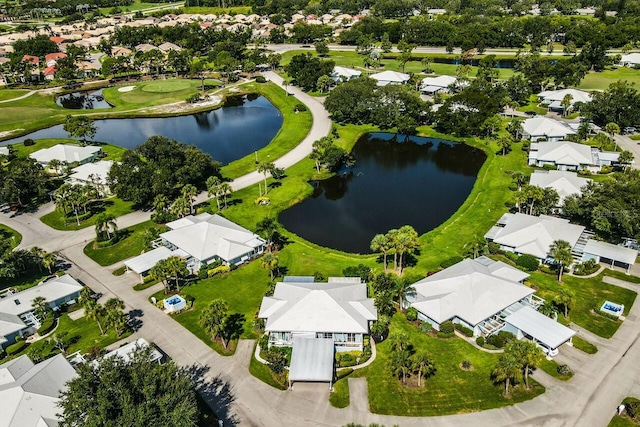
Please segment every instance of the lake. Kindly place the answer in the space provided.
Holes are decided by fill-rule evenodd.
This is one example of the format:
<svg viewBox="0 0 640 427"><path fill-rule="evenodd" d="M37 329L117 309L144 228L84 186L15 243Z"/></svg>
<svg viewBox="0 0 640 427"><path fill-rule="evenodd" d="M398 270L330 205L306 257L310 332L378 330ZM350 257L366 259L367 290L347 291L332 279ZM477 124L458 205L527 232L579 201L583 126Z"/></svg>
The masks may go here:
<svg viewBox="0 0 640 427"><path fill-rule="evenodd" d="M354 253L370 253L370 243L374 235L409 224L420 234L430 231L444 222L459 208L469 195L476 180L477 174L486 159L483 151L464 144L430 138L401 136L396 140L396 135L388 133L365 134L354 146L353 153L356 160L356 165L326 180L309 182L314 187L313 196L279 214L279 221L289 230L311 242L327 247Z"/></svg>
<svg viewBox="0 0 640 427"><path fill-rule="evenodd" d="M178 117L154 118L108 119L95 121L98 130L94 140L132 149L141 144L150 136L160 135L196 146L223 164L227 164L267 146L282 126L283 119L280 111L263 96L247 95L229 97L223 107L215 110ZM63 129L63 125L58 125L46 129L40 130L24 136L1 142L0 146L10 143L21 142L28 138L34 139L51 138L68 138L68 134Z"/></svg>

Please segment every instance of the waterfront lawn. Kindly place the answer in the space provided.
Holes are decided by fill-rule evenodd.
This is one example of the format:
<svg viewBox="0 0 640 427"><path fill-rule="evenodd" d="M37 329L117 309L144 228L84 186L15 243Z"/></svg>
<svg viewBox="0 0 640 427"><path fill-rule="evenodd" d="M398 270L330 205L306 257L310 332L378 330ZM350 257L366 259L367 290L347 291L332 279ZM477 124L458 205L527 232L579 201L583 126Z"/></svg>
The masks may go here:
<svg viewBox="0 0 640 427"><path fill-rule="evenodd" d="M296 113L293 108L300 103L294 96L287 96L285 91L274 83L251 83L243 86L243 91L257 93L264 96L280 110L283 118L283 124L279 131L269 144L257 152L259 161L274 161L288 152L300 143L310 131L312 124L312 116L309 111L305 111ZM255 170L255 155L251 154L241 159L232 162L222 168L222 175L227 178L233 179Z"/></svg>
<svg viewBox="0 0 640 427"><path fill-rule="evenodd" d="M387 340L377 345L377 359L368 367L354 372L351 376L366 377L368 382L370 410L375 413L404 416L434 416L484 410L510 405L534 398L545 391L543 386L530 379L531 390L525 390L523 383L514 388L509 399L503 396L504 384L494 384L491 378L491 373L498 359L498 355L484 352L479 350L460 338L442 340L420 332L400 314L395 314L390 325L391 333L405 333L409 335L409 340L418 351L427 351L434 360L437 371L434 376L426 380L422 388L412 388L402 385L398 379L389 372L390 354ZM473 370L463 371L458 365L465 360L472 362Z"/></svg>
<svg viewBox="0 0 640 427"><path fill-rule="evenodd" d="M58 230L78 230L95 225L97 215L103 212L116 218L134 211L133 203L121 200L115 196L110 198L93 202L90 208L92 215L78 224L74 216L69 216L65 219L65 214L57 209L41 217L40 220L47 225Z"/></svg>
<svg viewBox="0 0 640 427"><path fill-rule="evenodd" d="M170 79L168 80L155 80L130 84L136 88L127 92L120 92L117 90L123 86L107 87L103 91L106 100L116 107L109 110L114 112L137 108L183 101L198 92L201 84L201 80L177 79Z"/></svg>
<svg viewBox="0 0 640 427"><path fill-rule="evenodd" d="M22 240L22 235L15 230L3 224L0 224L0 239L11 239L11 246L15 248L15 247L19 245Z"/></svg>
<svg viewBox="0 0 640 427"><path fill-rule="evenodd" d="M605 270L597 276L592 278L580 278L567 275L563 275L563 283L559 283L556 276L538 272L532 273L529 280L539 290L537 294L544 299L551 300L562 290L569 290L573 295L573 302L570 306L569 319L565 319L561 312L559 320L565 323L571 321L604 338L611 338L623 322L619 320L613 320L597 313L601 304L606 300L620 304L625 304L624 315L628 315L630 309L636 299L637 293L631 290L608 284L602 281L604 276L609 275L609 270Z"/></svg>
<svg viewBox="0 0 640 427"><path fill-rule="evenodd" d="M84 253L101 266L108 266L131 257L139 255L145 250L148 249L145 244L144 233L147 229L154 227L158 228L164 231L164 227L158 226L151 221L146 221L118 231L120 238L115 244L104 248L97 248L95 239L88 243L84 248Z"/></svg>

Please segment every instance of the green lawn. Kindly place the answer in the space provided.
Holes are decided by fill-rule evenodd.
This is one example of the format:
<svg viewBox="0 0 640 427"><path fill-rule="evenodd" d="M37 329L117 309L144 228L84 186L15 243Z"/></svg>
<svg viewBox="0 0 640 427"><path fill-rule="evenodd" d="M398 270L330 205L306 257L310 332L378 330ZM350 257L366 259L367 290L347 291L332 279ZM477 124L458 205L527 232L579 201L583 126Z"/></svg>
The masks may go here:
<svg viewBox="0 0 640 427"><path fill-rule="evenodd" d="M421 333L398 314L392 319L391 332L409 333L411 343L418 349L428 351L434 360L437 371L434 376L426 380L422 388L407 388L400 381L389 373L389 349L386 341L377 345L377 359L368 367L354 372L351 376L367 377L370 409L375 413L406 416L434 416L478 411L510 405L534 398L544 392L544 387L531 380L532 389L527 392L522 384L515 388L509 398L503 397L504 385L494 384L490 377L499 356L478 350L464 340L458 338L443 340ZM463 371L458 365L465 360L472 362L473 370Z"/></svg>
<svg viewBox="0 0 640 427"><path fill-rule="evenodd" d="M574 296L574 300L570 307L569 320L604 338L609 338L613 336L622 322L613 320L593 312L594 307L598 307L606 300L625 305L624 314L627 315L637 296L636 292L619 287L607 284L602 281L603 277L610 274L610 270L606 270L595 277L587 279L564 275L562 284L557 281L557 277L540 272L531 273L530 280L535 287L539 288L538 295L543 298L552 300L559 291L565 289L570 291ZM561 315L559 320L567 322Z"/></svg>
<svg viewBox="0 0 640 427"><path fill-rule="evenodd" d="M615 68L598 73L594 72L589 72L582 81L578 88L586 90L604 90L608 88L611 83L615 83L619 80L626 80L632 83L640 84L640 70L626 67L615 67Z"/></svg>
<svg viewBox="0 0 640 427"><path fill-rule="evenodd" d="M121 238L118 242L111 246L100 248L95 247L95 240L93 240L86 245L84 249L85 254L99 264L103 266L107 266L131 257L139 255L145 250L148 249L145 245L144 238L144 231L151 227L164 228L156 225L151 221L147 221L118 231Z"/></svg>
<svg viewBox="0 0 640 427"><path fill-rule="evenodd" d="M589 342L583 338L577 335L575 335L572 340L574 347L588 354L593 354L597 353L598 349L595 345Z"/></svg>
<svg viewBox="0 0 640 427"><path fill-rule="evenodd" d="M635 427L640 425L640 421L632 420L625 412L620 416L614 415L610 422L608 426L611 427ZM639 402L638 398L632 397L628 397L623 400L622 404L626 405L631 402Z"/></svg>
<svg viewBox="0 0 640 427"><path fill-rule="evenodd" d="M123 12L134 12L139 10L143 11L150 8L156 8L160 6L165 6L167 7L173 5L178 6L184 3L183 2L169 3L157 3L137 2L132 3L134 4L123 6L117 6ZM111 15L111 11L114 7L104 7L99 9L102 15Z"/></svg>
<svg viewBox="0 0 640 427"><path fill-rule="evenodd" d="M66 218L63 212L56 210L39 218L42 222L55 229L62 230L76 230L81 229L95 225L95 221L98 214L103 212L116 218L134 211L132 202L124 201L116 197L112 197L104 200L94 202L91 209L94 214L79 224L75 220L75 216L70 216Z"/></svg>
<svg viewBox="0 0 640 427"><path fill-rule="evenodd" d="M273 83L254 83L243 86L244 91L262 94L273 103L280 111L283 117L283 125L277 134L268 145L257 152L258 159L262 161L274 161L288 152L301 142L311 129L312 121L312 114L307 111L295 113L293 108L300 102L292 96L287 96L285 91ZM237 160L222 168L222 174L229 179L233 179L255 170L255 156L252 154L241 159Z"/></svg>
<svg viewBox="0 0 640 427"><path fill-rule="evenodd" d="M333 390L330 394L329 399L332 406L338 408L344 408L350 405L350 397L348 383L348 377L337 380L333 386Z"/></svg>
<svg viewBox="0 0 640 427"><path fill-rule="evenodd" d="M18 89L0 89L0 101L3 101L13 99L21 96L24 95L29 92L28 90Z"/></svg>
<svg viewBox="0 0 640 427"><path fill-rule="evenodd" d="M255 377L259 379L269 385L277 389L284 390L288 389L286 385L280 383L275 377L273 373L270 368L266 365L260 362L254 357L252 355L249 367L249 372ZM255 351L255 345L252 354L253 355Z"/></svg>
<svg viewBox="0 0 640 427"><path fill-rule="evenodd" d="M22 240L22 235L15 230L5 225L0 224L0 239L11 239L12 243L12 247L18 246Z"/></svg>
<svg viewBox="0 0 640 427"><path fill-rule="evenodd" d="M236 6L232 7L185 7L180 9L181 13L190 14L218 14L216 15L227 14L232 15L241 14L248 15L252 13L252 8L249 6Z"/></svg>

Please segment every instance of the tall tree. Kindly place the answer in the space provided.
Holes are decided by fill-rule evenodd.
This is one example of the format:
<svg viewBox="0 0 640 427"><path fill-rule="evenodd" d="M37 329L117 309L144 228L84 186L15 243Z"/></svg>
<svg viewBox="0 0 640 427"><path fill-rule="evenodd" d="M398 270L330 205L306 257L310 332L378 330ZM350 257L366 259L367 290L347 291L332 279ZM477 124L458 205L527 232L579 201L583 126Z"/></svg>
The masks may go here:
<svg viewBox="0 0 640 427"><path fill-rule="evenodd" d="M403 275L404 263L404 255L414 253L419 246L419 236L413 227L409 225L404 225L398 231L398 233L393 241L395 250L399 256L398 264L399 270L399 275Z"/></svg>
<svg viewBox="0 0 640 427"><path fill-rule="evenodd" d="M261 258L261 263L262 267L267 269L269 272L271 281L275 280L274 279L274 271L278 269L279 260L276 254L271 253L267 253Z"/></svg>
<svg viewBox="0 0 640 427"><path fill-rule="evenodd" d="M116 426L147 425L162 425L168 427L193 426L198 424L199 412L195 387L188 369L179 367L172 361L159 365L151 356L151 349L136 348L126 361L121 357L106 358L97 363L80 364L77 369L77 376L69 382L61 397L61 427L111 425Z"/></svg>
<svg viewBox="0 0 640 427"><path fill-rule="evenodd" d="M97 241L104 240L111 240L113 233L114 237L117 234L118 229L115 217L113 215L106 213L101 213L96 216L95 221L95 228ZM106 233L107 239L103 239Z"/></svg>
<svg viewBox="0 0 640 427"><path fill-rule="evenodd" d="M207 192L209 197L213 196L216 200L218 212L220 209L220 202L219 198L220 184L221 182L218 176L210 176L206 181Z"/></svg>
<svg viewBox="0 0 640 427"><path fill-rule="evenodd" d="M617 144L615 141L615 135L620 133L620 126L614 122L610 122L605 125L604 130L609 134L615 145L615 151L617 151Z"/></svg>
<svg viewBox="0 0 640 427"><path fill-rule="evenodd" d="M91 299L86 299L83 303L83 307L85 311L85 316L90 320L95 320L100 330L102 336L105 334L104 330L102 326L101 319L106 313L105 308L94 299L90 298Z"/></svg>
<svg viewBox="0 0 640 427"><path fill-rule="evenodd" d="M67 115L66 120L63 126L63 130L69 133L69 138L79 138L83 144L86 144L87 139L94 139L98 129L91 118L84 116L77 116Z"/></svg>
<svg viewBox="0 0 640 427"><path fill-rule="evenodd" d="M521 372L521 364L518 360L515 355L509 352L504 352L499 358L492 372L493 376L496 381L505 383L505 396L509 396L510 392L509 390L512 381L514 381Z"/></svg>
<svg viewBox="0 0 640 427"><path fill-rule="evenodd" d="M40 321L44 321L48 314L49 308L46 298L42 297L43 296L38 296L32 300L31 305L34 309L34 312L36 316Z"/></svg>
<svg viewBox="0 0 640 427"><path fill-rule="evenodd" d="M219 299L215 299L202 311L199 320L200 324L203 328L211 337L212 341L219 337L222 338L221 339L226 350L227 342L224 338L225 335L223 330L225 326L225 321L228 315L228 305L226 301Z"/></svg>
<svg viewBox="0 0 640 427"><path fill-rule="evenodd" d="M387 270L387 254L391 247L389 240L387 236L383 234L376 234L372 240L370 246L371 250L375 252L381 252L383 255L383 269L385 273Z"/></svg>
<svg viewBox="0 0 640 427"><path fill-rule="evenodd" d="M418 387L422 386L421 385L421 381L423 377L429 377L435 374L436 370L435 364L432 358L428 353L424 352L418 352L413 355L413 360L414 368L417 372L418 376Z"/></svg>
<svg viewBox="0 0 640 427"><path fill-rule="evenodd" d="M258 173L262 173L264 177L264 188L265 188L264 192L265 196L268 192L267 179L269 173L275 168L275 164L272 162L263 161L263 162L258 163L256 169Z"/></svg>
<svg viewBox="0 0 640 427"><path fill-rule="evenodd" d="M190 209L190 214L194 213L194 206L195 198L198 193L197 189L194 185L190 184L185 184L187 185L184 185L181 191L182 197L186 199L189 203Z"/></svg>
<svg viewBox="0 0 640 427"><path fill-rule="evenodd" d="M274 217L266 217L259 221L256 225L256 232L264 238L265 238L267 245L268 252L272 252L274 241L276 236L278 232L278 224Z"/></svg>
<svg viewBox="0 0 640 427"><path fill-rule="evenodd" d="M505 352L514 354L519 363L521 364L526 388L530 389L528 378L529 370L533 368L534 369L538 367L542 360L542 351L535 342L526 340L512 340L505 346Z"/></svg>
<svg viewBox="0 0 640 427"><path fill-rule="evenodd" d="M565 318L567 318L569 310L573 302L573 294L566 289L562 289L556 296L554 300L555 303L562 306L563 308Z"/></svg>
<svg viewBox="0 0 640 427"><path fill-rule="evenodd" d="M573 259L572 250L570 243L564 240L556 240L550 245L549 253L558 265L559 269L558 279L561 283L562 279L563 270L568 267L573 263Z"/></svg>

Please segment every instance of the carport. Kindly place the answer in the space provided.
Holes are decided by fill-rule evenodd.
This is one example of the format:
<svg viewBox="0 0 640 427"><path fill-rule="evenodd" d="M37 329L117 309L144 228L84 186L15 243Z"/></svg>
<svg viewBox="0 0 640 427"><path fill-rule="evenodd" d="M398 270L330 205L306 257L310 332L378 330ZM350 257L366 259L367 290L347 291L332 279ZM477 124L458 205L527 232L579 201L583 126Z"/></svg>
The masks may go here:
<svg viewBox="0 0 640 427"><path fill-rule="evenodd" d="M333 339L317 338L308 338L294 337L293 343L291 362L289 373L289 388L292 388L294 382L298 381L309 382L328 382L331 390L332 384L334 368L334 344Z"/></svg>
<svg viewBox="0 0 640 427"><path fill-rule="evenodd" d="M610 264L611 267L617 266L625 269L628 275L631 265L635 264L638 253L636 250L591 239L586 242L583 252L582 258L582 262L592 259L599 263L600 262Z"/></svg>
<svg viewBox="0 0 640 427"><path fill-rule="evenodd" d="M549 349L553 350L556 349L566 342L571 340L575 332L569 328L546 316L540 313L531 307L526 306L506 317L504 321L520 332L517 335L518 338L528 337L542 344Z"/></svg>

